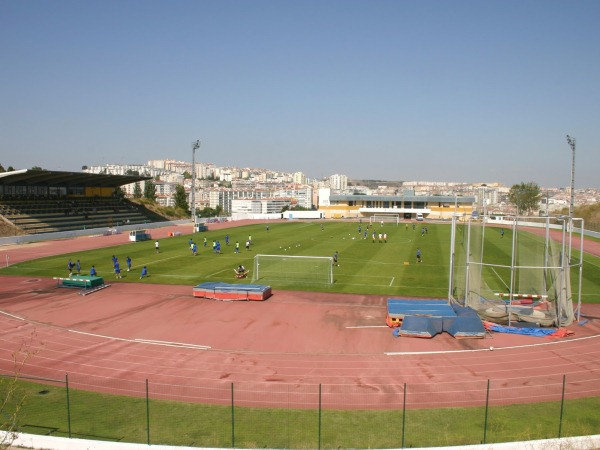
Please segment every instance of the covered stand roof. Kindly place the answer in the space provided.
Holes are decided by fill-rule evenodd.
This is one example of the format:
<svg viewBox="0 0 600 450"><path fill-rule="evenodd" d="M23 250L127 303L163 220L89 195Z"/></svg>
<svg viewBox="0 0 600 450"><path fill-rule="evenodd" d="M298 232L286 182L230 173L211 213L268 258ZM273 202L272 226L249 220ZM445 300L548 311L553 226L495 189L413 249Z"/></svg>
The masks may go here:
<svg viewBox="0 0 600 450"><path fill-rule="evenodd" d="M74 186L97 187L111 187L115 188L123 185L151 179L153 178L149 176L129 175L97 174L93 174L81 172L51 171L47 170L26 169L0 173L0 185L39 186Z"/></svg>

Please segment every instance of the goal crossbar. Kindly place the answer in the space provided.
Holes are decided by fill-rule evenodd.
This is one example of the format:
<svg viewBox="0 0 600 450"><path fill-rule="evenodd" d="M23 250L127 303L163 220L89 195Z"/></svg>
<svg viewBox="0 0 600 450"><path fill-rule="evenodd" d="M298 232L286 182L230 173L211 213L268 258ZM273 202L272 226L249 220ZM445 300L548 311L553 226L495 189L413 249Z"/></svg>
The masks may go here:
<svg viewBox="0 0 600 450"><path fill-rule="evenodd" d="M375 214L371 216L370 217L370 222L371 224L375 223L380 222L394 223L398 225L400 221L400 214L398 213L390 213L384 214L386 213L382 214Z"/></svg>

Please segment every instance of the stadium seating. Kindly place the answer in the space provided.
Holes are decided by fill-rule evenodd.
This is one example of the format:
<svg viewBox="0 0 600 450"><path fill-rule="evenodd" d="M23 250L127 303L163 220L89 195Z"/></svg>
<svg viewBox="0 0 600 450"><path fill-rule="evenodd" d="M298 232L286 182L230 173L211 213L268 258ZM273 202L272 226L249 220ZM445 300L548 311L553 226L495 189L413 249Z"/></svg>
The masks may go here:
<svg viewBox="0 0 600 450"><path fill-rule="evenodd" d="M124 199L109 197L96 197L90 198L34 199L4 199L0 201L0 213L6 220L25 232L30 234L61 231L68 231L93 228L113 227L128 224L141 224L165 220L147 210L142 206L130 202Z"/></svg>

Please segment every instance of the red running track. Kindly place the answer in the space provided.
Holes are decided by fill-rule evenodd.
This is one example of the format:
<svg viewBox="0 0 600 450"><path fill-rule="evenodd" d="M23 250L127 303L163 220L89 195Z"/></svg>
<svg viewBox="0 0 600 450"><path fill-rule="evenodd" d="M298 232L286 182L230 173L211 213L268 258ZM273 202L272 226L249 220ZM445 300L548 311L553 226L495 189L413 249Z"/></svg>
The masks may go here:
<svg viewBox="0 0 600 450"><path fill-rule="evenodd" d="M255 393L284 387L302 391L322 384L336 406L352 401L348 393L359 394L361 407L393 407L390 393L402 392L404 383L408 384L408 406L462 406L479 402L484 394L487 380L492 380L492 394L497 402L556 400L566 375L568 397L600 396L600 305L584 305L585 325L573 324L569 328L575 334L568 338L543 338L496 333L485 339L457 340L445 333L432 339L395 338L385 325L386 297L378 296L277 291L266 302L224 302L193 298L191 286L115 283L111 287L83 297L73 290L57 289L54 279L4 276L0 280L0 373L14 372L13 353L26 341L30 354L21 371L23 375L62 380L68 372L70 385L87 389L127 393L138 392L145 380L168 391L165 397L219 402L227 400L227 388L233 382ZM31 250L36 257L122 243L128 236L117 235L49 242L2 249L2 253L11 251L11 262ZM210 388L213 392L198 392L198 386ZM161 230L165 237L172 228Z"/></svg>

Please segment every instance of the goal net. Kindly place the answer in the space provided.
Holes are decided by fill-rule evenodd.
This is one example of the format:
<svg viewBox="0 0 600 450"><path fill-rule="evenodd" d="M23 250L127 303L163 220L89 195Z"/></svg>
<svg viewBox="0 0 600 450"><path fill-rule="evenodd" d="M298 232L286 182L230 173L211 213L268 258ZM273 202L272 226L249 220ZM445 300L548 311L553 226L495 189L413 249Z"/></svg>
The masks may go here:
<svg viewBox="0 0 600 450"><path fill-rule="evenodd" d="M385 223L393 223L397 225L400 223L400 214L390 213L388 214L376 214L372 216L370 216L370 224L375 224L384 222Z"/></svg>
<svg viewBox="0 0 600 450"><path fill-rule="evenodd" d="M254 258L253 282L270 283L275 282L280 285L296 285L299 283L317 285L329 285L333 283L333 257L273 255L257 254Z"/></svg>

